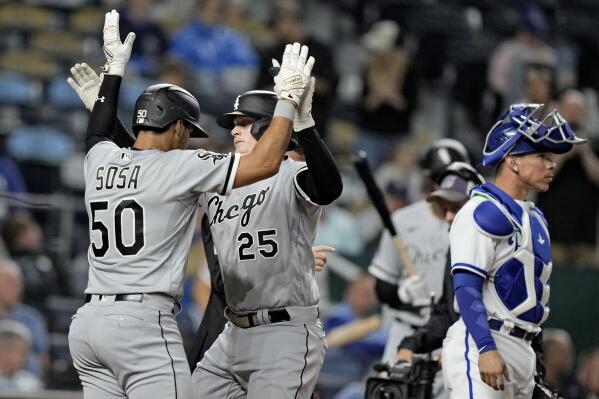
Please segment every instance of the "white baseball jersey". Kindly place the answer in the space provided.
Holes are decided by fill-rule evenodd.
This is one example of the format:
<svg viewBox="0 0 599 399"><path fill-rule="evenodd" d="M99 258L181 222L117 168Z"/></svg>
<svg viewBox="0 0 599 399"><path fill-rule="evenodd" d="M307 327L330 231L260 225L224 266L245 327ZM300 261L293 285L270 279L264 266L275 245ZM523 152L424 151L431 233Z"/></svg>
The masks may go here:
<svg viewBox="0 0 599 399"><path fill-rule="evenodd" d="M471 198L457 214L450 231L452 270L463 269L486 278L483 288L483 301L489 317L509 321L531 332L539 331L548 314L549 287L548 283L552 268L550 249L550 241L545 219L532 202L512 199L489 184L475 189L471 192ZM485 191L484 186L491 187L493 192ZM505 229L499 228L503 224L507 225ZM489 232L494 228L498 230Z"/></svg>
<svg viewBox="0 0 599 399"><path fill-rule="evenodd" d="M111 141L102 141L91 148L85 159L84 170L86 184L85 201L90 223L89 278L86 294L164 293L178 299L181 295L184 271L198 211L199 195L204 192L227 194L231 191L239 160L239 154L218 154L203 150L175 150L164 152L157 150L146 150L140 151L120 148Z"/></svg>
<svg viewBox="0 0 599 399"><path fill-rule="evenodd" d="M417 273L423 277L429 290L435 293L436 301L441 296L443 288L443 278L449 244L448 235L449 226L444 220L434 215L430 206L424 199L394 212L391 216L394 225L407 253L413 264ZM405 275L405 267L394 245L390 235L386 230L383 235L377 251L368 270L373 276L388 283L397 285ZM418 314L407 311L396 311L397 317L413 325L420 325L426 322L426 318Z"/></svg>
<svg viewBox="0 0 599 399"><path fill-rule="evenodd" d="M227 196L204 194L200 195L200 202L208 215L216 250L221 266L228 307L237 312L293 306L312 306L318 304L318 290L314 277L312 245L321 211L321 207L311 202L298 184L296 178L299 172L306 168L306 163L285 159L276 175L248 186L235 189Z"/></svg>

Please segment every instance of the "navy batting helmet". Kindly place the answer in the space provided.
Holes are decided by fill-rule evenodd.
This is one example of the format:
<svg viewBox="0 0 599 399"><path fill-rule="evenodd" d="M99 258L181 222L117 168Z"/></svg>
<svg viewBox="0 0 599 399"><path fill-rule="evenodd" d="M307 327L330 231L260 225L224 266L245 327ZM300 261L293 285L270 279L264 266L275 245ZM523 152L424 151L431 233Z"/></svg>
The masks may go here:
<svg viewBox="0 0 599 399"><path fill-rule="evenodd" d="M434 182L439 183L440 181L440 175L445 169L449 165L454 162L462 162L471 163L466 149L463 144L456 140L446 138L435 142L426 153L420 163L423 173L431 178Z"/></svg>
<svg viewBox="0 0 599 399"><path fill-rule="evenodd" d="M547 152L559 154L568 152L574 144L580 144L586 141L577 137L574 131L559 113L555 110L542 119L539 118L542 113L543 104L514 104L503 114L489 131L487 135L483 152L483 164L489 166L497 166L507 155L522 155L534 152Z"/></svg>
<svg viewBox="0 0 599 399"><path fill-rule="evenodd" d="M227 129L233 129L235 117L243 115L250 116L257 119L252 124L250 132L258 141L270 124L272 120L275 108L278 98L275 92L260 90L253 90L242 94L237 97L234 106L233 112L225 113L219 116L216 120L218 125ZM296 137L292 137L289 145L288 150L296 149L298 145Z"/></svg>
<svg viewBox="0 0 599 399"><path fill-rule="evenodd" d="M431 201L436 198L441 198L454 203L458 203L466 200L470 192L476 185L480 185L485 183L485 179L478 173L476 169L469 164L464 162L453 162L442 171L439 176L439 188L428 195L427 201Z"/></svg>
<svg viewBox="0 0 599 399"><path fill-rule="evenodd" d="M158 84L150 86L144 90L138 98L135 105L132 126L135 133L144 128L164 129L170 124L180 119L185 121L192 125L193 130L190 137L209 137L199 123L200 113L199 103L192 94L178 86L169 84Z"/></svg>

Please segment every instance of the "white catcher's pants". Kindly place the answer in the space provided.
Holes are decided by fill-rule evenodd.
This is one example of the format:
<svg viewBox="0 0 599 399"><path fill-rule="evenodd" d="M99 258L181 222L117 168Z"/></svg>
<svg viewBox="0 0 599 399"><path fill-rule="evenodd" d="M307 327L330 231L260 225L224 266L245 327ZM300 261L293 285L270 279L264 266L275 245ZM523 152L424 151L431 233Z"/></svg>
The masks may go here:
<svg viewBox="0 0 599 399"><path fill-rule="evenodd" d="M536 356L531 347L530 342L495 331L491 331L499 352L507 365L510 381L506 383L504 391L496 391L481 380L478 364L479 354L473 338L467 331L461 318L449 329L443 345L442 361L445 384L449 391L451 399L531 399L534 387L534 376L536 361Z"/></svg>

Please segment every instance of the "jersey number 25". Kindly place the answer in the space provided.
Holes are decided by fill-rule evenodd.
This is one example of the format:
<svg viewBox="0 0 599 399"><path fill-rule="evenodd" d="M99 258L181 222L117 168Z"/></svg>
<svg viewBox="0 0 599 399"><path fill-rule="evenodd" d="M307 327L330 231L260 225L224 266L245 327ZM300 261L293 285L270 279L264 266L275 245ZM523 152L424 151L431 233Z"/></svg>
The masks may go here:
<svg viewBox="0 0 599 399"><path fill-rule="evenodd" d="M275 229L271 229L267 230L261 230L257 231L258 251L264 258L273 258L278 252L278 244L274 239L269 237L277 234ZM256 259L255 251L251 250L255 242L254 237L250 232L241 232L237 238L237 242L240 243L238 249L239 259L243 261L246 260L252 260Z"/></svg>

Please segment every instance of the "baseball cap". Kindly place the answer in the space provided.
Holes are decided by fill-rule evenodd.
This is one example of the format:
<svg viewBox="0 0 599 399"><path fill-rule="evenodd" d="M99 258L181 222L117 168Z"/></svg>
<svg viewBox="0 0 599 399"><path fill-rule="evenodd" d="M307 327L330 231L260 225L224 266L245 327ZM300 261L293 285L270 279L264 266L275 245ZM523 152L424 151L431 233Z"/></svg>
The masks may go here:
<svg viewBox="0 0 599 399"><path fill-rule="evenodd" d="M436 198L441 198L453 203L458 203L466 200L470 191L475 185L474 181L469 181L458 175L454 174L447 174L441 181L439 188L428 195L426 199L429 203Z"/></svg>

